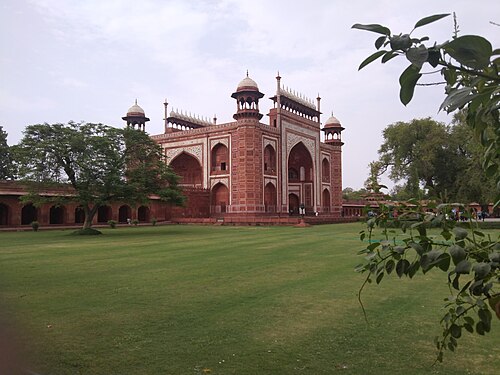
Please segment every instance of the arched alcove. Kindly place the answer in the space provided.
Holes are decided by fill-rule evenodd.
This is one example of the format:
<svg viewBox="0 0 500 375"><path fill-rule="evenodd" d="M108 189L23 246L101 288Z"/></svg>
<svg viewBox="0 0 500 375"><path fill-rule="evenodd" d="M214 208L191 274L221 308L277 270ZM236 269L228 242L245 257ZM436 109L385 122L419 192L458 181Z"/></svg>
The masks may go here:
<svg viewBox="0 0 500 375"><path fill-rule="evenodd" d="M64 222L65 210L64 206L52 206L51 208L50 206L49 217L49 223L52 224L63 224Z"/></svg>
<svg viewBox="0 0 500 375"><path fill-rule="evenodd" d="M131 220L131 211L132 213L130 206L127 205L123 205L119 207L118 222L121 223L127 223L130 218Z"/></svg>
<svg viewBox="0 0 500 375"><path fill-rule="evenodd" d="M211 204L213 208L213 212L220 213L226 212L229 201L229 191L226 185L221 183L217 183L212 189L211 194Z"/></svg>
<svg viewBox="0 0 500 375"><path fill-rule="evenodd" d="M264 150L264 173L266 174L275 175L276 173L276 152L274 148L270 145L267 145Z"/></svg>
<svg viewBox="0 0 500 375"><path fill-rule="evenodd" d="M219 143L213 147L211 154L211 172L214 174L224 174L229 173L229 155L228 148L223 144Z"/></svg>
<svg viewBox="0 0 500 375"><path fill-rule="evenodd" d="M10 224L9 219L9 206L5 204L1 203L0 204L0 226L6 226Z"/></svg>
<svg viewBox="0 0 500 375"><path fill-rule="evenodd" d="M193 156L187 153L183 152L173 159L170 165L174 172L181 177L180 184L183 185L197 186L201 186L203 182L202 168L198 160Z"/></svg>
<svg viewBox="0 0 500 375"><path fill-rule="evenodd" d="M112 218L112 214L111 207L106 205L102 206L101 205L98 209L97 218L97 222L100 223L107 223Z"/></svg>
<svg viewBox="0 0 500 375"><path fill-rule="evenodd" d="M150 211L149 207L145 206L140 206L138 209L137 214L137 218L139 222L149 222L150 220Z"/></svg>
<svg viewBox="0 0 500 375"><path fill-rule="evenodd" d="M322 181L327 182L331 181L330 180L330 164L327 158L324 158L322 162Z"/></svg>
<svg viewBox="0 0 500 375"><path fill-rule="evenodd" d="M277 191L275 185L270 182L268 183L267 183L264 189L264 203L266 212L276 212L277 196Z"/></svg>
<svg viewBox="0 0 500 375"><path fill-rule="evenodd" d="M21 224L24 225L28 225L32 223L33 221L37 221L38 215L38 211L34 206L34 205L30 203L22 207L21 214Z"/></svg>

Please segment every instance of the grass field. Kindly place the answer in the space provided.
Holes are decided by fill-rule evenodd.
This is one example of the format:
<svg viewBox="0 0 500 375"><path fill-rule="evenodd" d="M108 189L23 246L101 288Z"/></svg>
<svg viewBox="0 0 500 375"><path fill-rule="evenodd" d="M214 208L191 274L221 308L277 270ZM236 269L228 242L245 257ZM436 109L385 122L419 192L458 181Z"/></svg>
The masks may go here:
<svg viewBox="0 0 500 375"><path fill-rule="evenodd" d="M30 359L24 359L29 370L42 375L75 374L330 374L497 374L500 367L500 323L495 320L490 334L485 337L467 334L461 339L457 353L446 353L444 363L431 367L435 357L433 339L439 332L439 308L447 291L442 274L436 271L410 281L388 278L379 286L369 285L364 298L370 324L365 323L356 296L363 277L352 270L360 260L356 253L363 245L358 238L361 223L302 228L284 227L159 226L107 229L102 236L72 236L69 231L50 231L0 234L0 304L5 319L16 324L18 338Z"/></svg>

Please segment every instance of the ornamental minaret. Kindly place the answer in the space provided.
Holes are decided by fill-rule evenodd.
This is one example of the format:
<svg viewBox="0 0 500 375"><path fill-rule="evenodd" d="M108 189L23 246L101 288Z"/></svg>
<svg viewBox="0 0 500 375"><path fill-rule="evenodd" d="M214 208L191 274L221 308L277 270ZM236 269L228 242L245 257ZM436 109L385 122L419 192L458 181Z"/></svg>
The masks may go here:
<svg viewBox="0 0 500 375"><path fill-rule="evenodd" d="M139 130L145 131L145 123L151 120L146 117L144 110L137 104L137 98L135 104L130 107L127 112L126 116L121 118L127 122L127 127L131 127L135 129L136 124L138 129Z"/></svg>
<svg viewBox="0 0 500 375"><path fill-rule="evenodd" d="M259 91L256 81L249 78L247 70L247 75L238 85L236 91L230 96L237 100L237 112L233 116L234 119L238 121L244 119L252 119L259 120L264 116L259 111L258 101L265 95Z"/></svg>

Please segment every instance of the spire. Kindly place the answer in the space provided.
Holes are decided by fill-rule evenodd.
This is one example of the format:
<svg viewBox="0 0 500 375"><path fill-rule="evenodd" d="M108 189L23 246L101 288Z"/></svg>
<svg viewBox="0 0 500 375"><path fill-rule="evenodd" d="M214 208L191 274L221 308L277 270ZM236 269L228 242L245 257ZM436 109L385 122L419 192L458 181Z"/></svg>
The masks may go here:
<svg viewBox="0 0 500 375"><path fill-rule="evenodd" d="M249 77L249 73L247 68L246 73L246 77L248 78Z"/></svg>

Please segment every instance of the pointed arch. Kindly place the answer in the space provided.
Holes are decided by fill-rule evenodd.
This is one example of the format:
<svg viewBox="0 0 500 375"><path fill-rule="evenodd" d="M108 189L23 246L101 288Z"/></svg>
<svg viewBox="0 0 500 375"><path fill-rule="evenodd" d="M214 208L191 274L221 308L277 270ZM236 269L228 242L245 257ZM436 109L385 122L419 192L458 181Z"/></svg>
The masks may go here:
<svg viewBox="0 0 500 375"><path fill-rule="evenodd" d="M202 186L203 182L203 174L201 165L198 160L195 156L187 152L183 151L178 155L171 161L170 166L176 174L180 176L180 185L197 186Z"/></svg>
<svg viewBox="0 0 500 375"><path fill-rule="evenodd" d="M276 212L277 198L277 191L276 187L273 183L269 182L265 185L264 192L264 199L265 211L268 212Z"/></svg>
<svg viewBox="0 0 500 375"><path fill-rule="evenodd" d="M299 142L291 149L288 158L288 168L289 172L292 170L296 171L295 173L299 172L298 173L300 181L313 181L313 159L311 154L303 142ZM294 173L293 178L296 175ZM289 180L291 180L290 177L289 175Z"/></svg>
<svg viewBox="0 0 500 375"><path fill-rule="evenodd" d="M149 207L145 206L140 206L137 211L137 218L139 222L149 222L150 220L150 211Z"/></svg>
<svg viewBox="0 0 500 375"><path fill-rule="evenodd" d="M325 182L330 182L330 163L328 159L328 158L324 157L322 161L322 181Z"/></svg>
<svg viewBox="0 0 500 375"><path fill-rule="evenodd" d="M276 152L273 146L269 144L264 148L264 173L270 175L268 174L275 175L276 173Z"/></svg>
<svg viewBox="0 0 500 375"><path fill-rule="evenodd" d="M329 190L325 188L322 193L322 200L323 212L330 212L331 201L330 192Z"/></svg>
<svg viewBox="0 0 500 375"><path fill-rule="evenodd" d="M220 182L215 184L211 190L211 200L212 212L217 213L223 213L227 211L227 207L229 203L229 190L227 186Z"/></svg>
<svg viewBox="0 0 500 375"><path fill-rule="evenodd" d="M131 209L129 205L123 205L119 207L118 222L121 223L128 223L129 219L131 219Z"/></svg>
<svg viewBox="0 0 500 375"><path fill-rule="evenodd" d="M227 146L219 142L212 148L211 153L211 174L225 174L229 173L229 151Z"/></svg>
<svg viewBox="0 0 500 375"><path fill-rule="evenodd" d="M64 218L65 216L66 210L64 206L51 206L49 212L49 223L52 224L62 224L65 222Z"/></svg>
<svg viewBox="0 0 500 375"><path fill-rule="evenodd" d="M7 204L1 203L0 204L0 226L6 226L10 224L9 216L10 214L10 208Z"/></svg>
<svg viewBox="0 0 500 375"><path fill-rule="evenodd" d="M37 221L38 217L38 211L33 204L30 203L23 206L21 212L21 224L24 225L28 225L32 223L33 221Z"/></svg>

